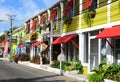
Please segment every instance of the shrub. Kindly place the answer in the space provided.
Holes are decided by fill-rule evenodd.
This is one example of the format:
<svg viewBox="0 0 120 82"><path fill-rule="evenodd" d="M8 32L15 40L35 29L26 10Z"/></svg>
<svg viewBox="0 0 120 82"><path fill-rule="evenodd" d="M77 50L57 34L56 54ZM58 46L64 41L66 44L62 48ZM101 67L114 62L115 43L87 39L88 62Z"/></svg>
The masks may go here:
<svg viewBox="0 0 120 82"><path fill-rule="evenodd" d="M19 60L20 61L29 61L30 59L29 55L27 54L21 54Z"/></svg>
<svg viewBox="0 0 120 82"><path fill-rule="evenodd" d="M34 58L30 61L33 63L40 64L40 56L39 55L36 55L32 57Z"/></svg>
<svg viewBox="0 0 120 82"><path fill-rule="evenodd" d="M104 82L104 79L108 79L113 80L119 82L120 82L120 65L114 64L115 63L111 64L107 64L103 62L101 62L98 67L91 71L95 73L89 75L88 78L89 76L89 82Z"/></svg>
<svg viewBox="0 0 120 82"><path fill-rule="evenodd" d="M53 64L51 66L54 68L60 68L60 62L56 60L55 60ZM64 71L65 67L66 66L72 65L70 63L66 61L62 61L62 68Z"/></svg>
<svg viewBox="0 0 120 82"><path fill-rule="evenodd" d="M68 71L76 70L80 71L77 73L82 74L83 72L83 67L80 61L78 60L73 59L71 63L71 65L65 67L65 71L69 70Z"/></svg>

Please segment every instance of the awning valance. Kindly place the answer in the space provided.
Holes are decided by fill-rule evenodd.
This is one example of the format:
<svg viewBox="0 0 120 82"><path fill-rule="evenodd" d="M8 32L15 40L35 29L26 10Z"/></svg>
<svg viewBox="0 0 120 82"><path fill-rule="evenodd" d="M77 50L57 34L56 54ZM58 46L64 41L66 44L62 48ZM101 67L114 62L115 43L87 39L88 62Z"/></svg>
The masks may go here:
<svg viewBox="0 0 120 82"><path fill-rule="evenodd" d="M37 22L37 21L36 17L33 21L33 23L31 29L32 31L34 29Z"/></svg>
<svg viewBox="0 0 120 82"><path fill-rule="evenodd" d="M84 0L83 5L82 4L83 9L89 8L92 4L92 1L94 0Z"/></svg>
<svg viewBox="0 0 120 82"><path fill-rule="evenodd" d="M52 42L53 45L57 44L66 43L76 36L76 34L70 34L72 35L68 35L61 37L58 38Z"/></svg>
<svg viewBox="0 0 120 82"><path fill-rule="evenodd" d="M39 41L37 41L33 43L32 46L38 46L42 43Z"/></svg>
<svg viewBox="0 0 120 82"><path fill-rule="evenodd" d="M111 38L120 37L120 25L116 25L118 26L113 26L112 28L108 28L104 29L101 33L98 34L96 38Z"/></svg>
<svg viewBox="0 0 120 82"><path fill-rule="evenodd" d="M39 26L44 23L46 15L46 13L44 13L41 18L40 21Z"/></svg>
<svg viewBox="0 0 120 82"><path fill-rule="evenodd" d="M49 22L53 20L54 20L55 17L57 13L57 8L55 8L52 12L50 17Z"/></svg>
<svg viewBox="0 0 120 82"><path fill-rule="evenodd" d="M73 0L69 0L69 1L63 13L63 17L68 16L68 15L73 4Z"/></svg>

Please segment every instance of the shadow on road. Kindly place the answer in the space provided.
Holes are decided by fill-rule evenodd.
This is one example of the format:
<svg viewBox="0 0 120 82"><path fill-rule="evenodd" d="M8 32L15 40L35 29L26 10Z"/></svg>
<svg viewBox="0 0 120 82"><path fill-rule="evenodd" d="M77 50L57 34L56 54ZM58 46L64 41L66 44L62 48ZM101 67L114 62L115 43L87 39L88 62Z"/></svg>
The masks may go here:
<svg viewBox="0 0 120 82"><path fill-rule="evenodd" d="M37 77L37 78L16 78L16 79L3 79L3 80L0 80L0 82L67 82L65 80L49 80L49 78L54 77L55 78L56 76L59 76L59 75L43 76L43 77ZM68 82L68 81L67 81Z"/></svg>

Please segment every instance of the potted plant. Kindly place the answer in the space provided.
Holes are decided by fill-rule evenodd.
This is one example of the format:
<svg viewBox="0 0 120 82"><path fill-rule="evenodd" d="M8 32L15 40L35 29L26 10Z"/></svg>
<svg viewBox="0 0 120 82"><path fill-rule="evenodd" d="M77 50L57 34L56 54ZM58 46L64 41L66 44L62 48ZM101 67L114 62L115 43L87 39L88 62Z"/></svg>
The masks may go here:
<svg viewBox="0 0 120 82"><path fill-rule="evenodd" d="M72 23L72 18L71 18L67 16L66 16L62 19L64 19L64 23L69 25L70 24Z"/></svg>
<svg viewBox="0 0 120 82"><path fill-rule="evenodd" d="M94 22L94 19L96 15L96 11L95 10L87 9L84 14L83 16L84 18L85 23L90 27L91 27L93 22Z"/></svg>

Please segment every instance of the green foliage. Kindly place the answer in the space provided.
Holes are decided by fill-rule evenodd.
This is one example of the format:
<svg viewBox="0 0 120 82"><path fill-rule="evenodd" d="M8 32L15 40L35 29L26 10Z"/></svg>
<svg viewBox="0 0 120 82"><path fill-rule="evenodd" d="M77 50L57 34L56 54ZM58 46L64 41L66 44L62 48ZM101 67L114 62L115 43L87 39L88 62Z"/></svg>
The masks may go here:
<svg viewBox="0 0 120 82"><path fill-rule="evenodd" d="M75 70L79 70L79 73L82 74L83 72L83 67L80 61L78 60L73 59L70 66L65 66L65 71L68 71L66 70L70 71Z"/></svg>
<svg viewBox="0 0 120 82"><path fill-rule="evenodd" d="M90 27L91 27L93 22L94 22L95 14L96 16L96 11L94 10L95 11L88 9L84 14L83 16L84 18L85 23Z"/></svg>
<svg viewBox="0 0 120 82"><path fill-rule="evenodd" d="M82 74L83 72L83 67L80 61L78 60L73 59L71 63L67 61L63 61L62 64L62 68L65 72L66 71L79 70L79 73ZM53 61L55 62L51 65L53 68L60 68L60 62L56 60L57 61Z"/></svg>
<svg viewBox="0 0 120 82"><path fill-rule="evenodd" d="M12 54L9 59L11 61L13 61L15 57L15 54Z"/></svg>
<svg viewBox="0 0 120 82"><path fill-rule="evenodd" d="M88 78L89 80L89 82L104 82L103 79L102 77L101 79L102 75L102 74L99 75L95 73L91 74L90 74Z"/></svg>
<svg viewBox="0 0 120 82"><path fill-rule="evenodd" d="M30 61L33 63L40 64L40 56L39 55L36 55L32 57L34 58Z"/></svg>
<svg viewBox="0 0 120 82"><path fill-rule="evenodd" d="M82 74L83 72L83 67L80 60L78 60L76 66L76 70L79 70L79 74Z"/></svg>
<svg viewBox="0 0 120 82"><path fill-rule="evenodd" d="M60 68L60 62L56 60L57 61L53 61L55 62L51 65L53 68ZM64 71L65 67L65 66L69 66L71 64L69 62L65 61L63 61L62 64L62 68Z"/></svg>
<svg viewBox="0 0 120 82"><path fill-rule="evenodd" d="M112 80L117 81L119 82L120 80L120 63L119 65L113 64L115 63L111 64L106 64L105 62L101 62L98 67L99 68L95 68L95 69L91 71L95 73L91 74L90 74L88 78L89 78L89 82L104 82L104 79L108 79Z"/></svg>
<svg viewBox="0 0 120 82"><path fill-rule="evenodd" d="M72 22L72 18L68 17L67 15L65 18L64 16L64 23L67 24L71 24Z"/></svg>

